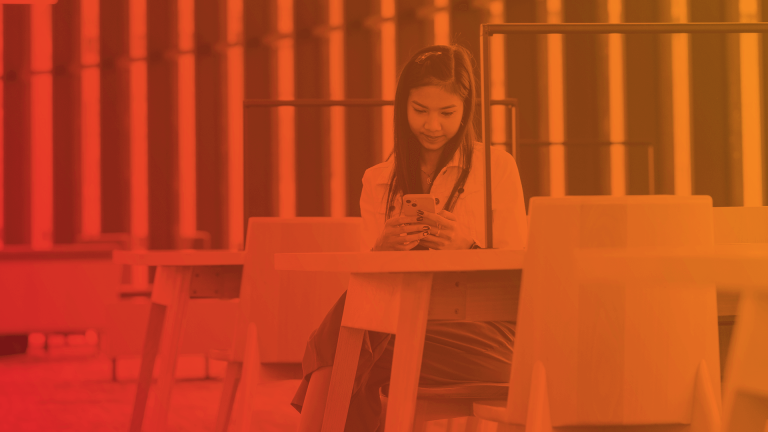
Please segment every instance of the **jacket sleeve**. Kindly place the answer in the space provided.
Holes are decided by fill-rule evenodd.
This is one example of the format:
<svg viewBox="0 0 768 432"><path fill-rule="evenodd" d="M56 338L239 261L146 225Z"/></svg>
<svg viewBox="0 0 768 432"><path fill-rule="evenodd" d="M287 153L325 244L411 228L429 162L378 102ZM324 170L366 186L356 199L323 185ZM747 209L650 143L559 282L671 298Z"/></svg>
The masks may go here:
<svg viewBox="0 0 768 432"><path fill-rule="evenodd" d="M377 211L381 205L380 201L381 197L376 195L374 180L374 173L370 169L365 172L362 180L363 186L360 201L361 216L363 221L362 250L367 251L371 250L383 228L383 216L379 215Z"/></svg>
<svg viewBox="0 0 768 432"><path fill-rule="evenodd" d="M523 191L518 169L514 158L506 151L494 149L492 155L495 162L492 167L493 195L493 226L494 248L505 249L525 249L527 245L527 236L528 230Z"/></svg>

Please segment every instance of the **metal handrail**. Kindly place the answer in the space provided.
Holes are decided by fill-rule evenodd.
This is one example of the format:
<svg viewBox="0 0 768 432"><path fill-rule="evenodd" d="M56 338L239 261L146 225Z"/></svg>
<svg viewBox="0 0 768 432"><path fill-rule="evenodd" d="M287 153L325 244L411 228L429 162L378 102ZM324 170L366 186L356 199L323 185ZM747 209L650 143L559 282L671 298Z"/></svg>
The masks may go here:
<svg viewBox="0 0 768 432"><path fill-rule="evenodd" d="M394 106L394 100L363 99L345 99L341 100L321 99L305 99L287 100L265 99L246 99L243 103L243 107L331 107L335 106L348 107L369 107ZM490 105L499 105L507 107L510 119L510 123L506 129L506 139L505 143L513 157L517 157L517 142L518 138L517 123L517 99L512 98L490 100ZM478 100L476 104L480 105L482 101Z"/></svg>
<svg viewBox="0 0 768 432"><path fill-rule="evenodd" d="M490 37L495 34L681 34L704 33L768 33L768 23L758 23L518 23L510 24L481 24L480 32L481 42L481 57L480 62L481 72L483 140L486 147L485 158L486 171L485 182L485 203L486 247L493 248L492 203L491 179L490 154L490 108Z"/></svg>

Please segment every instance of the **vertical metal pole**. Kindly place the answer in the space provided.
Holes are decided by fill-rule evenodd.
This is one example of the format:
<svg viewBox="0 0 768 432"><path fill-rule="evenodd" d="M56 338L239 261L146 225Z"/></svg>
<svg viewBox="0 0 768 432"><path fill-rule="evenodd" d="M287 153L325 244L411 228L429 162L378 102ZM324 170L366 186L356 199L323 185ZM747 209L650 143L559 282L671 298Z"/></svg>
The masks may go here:
<svg viewBox="0 0 768 432"><path fill-rule="evenodd" d="M518 130L517 115L518 109L516 105L512 105L511 108L511 124L513 129L512 132L512 155L516 162L517 156L517 149L518 137L519 133Z"/></svg>
<svg viewBox="0 0 768 432"><path fill-rule="evenodd" d="M513 151L512 147L513 145L513 139L512 137L514 125L513 126L511 118L512 116L512 111L513 107L510 105L505 105L504 108L508 118L510 122L505 124L505 145L510 155Z"/></svg>
<svg viewBox="0 0 768 432"><path fill-rule="evenodd" d="M490 35L487 29L487 24L481 24L481 60L480 64L481 70L482 106L483 140L485 148L485 213L486 235L486 248L493 248L493 225L492 202L491 161L491 126L490 103L490 80L491 76L490 41Z"/></svg>

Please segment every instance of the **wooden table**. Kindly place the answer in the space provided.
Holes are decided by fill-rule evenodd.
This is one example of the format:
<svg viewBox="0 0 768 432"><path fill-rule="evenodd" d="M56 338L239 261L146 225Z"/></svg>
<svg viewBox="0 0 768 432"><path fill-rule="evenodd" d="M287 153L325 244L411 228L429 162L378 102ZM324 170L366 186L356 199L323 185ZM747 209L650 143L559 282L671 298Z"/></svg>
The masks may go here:
<svg viewBox="0 0 768 432"><path fill-rule="evenodd" d="M349 406L364 330L378 331L397 335L394 351L385 431L409 431L413 423L427 320L502 321L514 321L516 316L520 277L525 253L519 250L464 250L455 251L365 252L351 253L275 254L275 266L276 270L291 270L349 272L351 275L323 424L322 432L343 431Z"/></svg>
<svg viewBox="0 0 768 432"><path fill-rule="evenodd" d="M764 431L768 417L768 341L768 244L730 244L710 248L690 249L675 249L601 250L581 251L577 256L577 266L579 277L586 281L614 281L631 280L636 282L685 284L710 286L716 284L719 290L742 292L724 381L723 402L723 430L731 432L754 431Z"/></svg>
<svg viewBox="0 0 768 432"><path fill-rule="evenodd" d="M186 308L189 298L235 298L239 297L240 281L245 252L224 250L154 250L150 251L113 251L113 262L130 265L157 266L151 301L150 315L142 358L137 390L130 428L131 432L141 431L155 360L160 346L162 334L163 354L160 364L155 402L149 430L164 431L175 372L179 344L183 330ZM169 323L167 330L163 333L164 321Z"/></svg>

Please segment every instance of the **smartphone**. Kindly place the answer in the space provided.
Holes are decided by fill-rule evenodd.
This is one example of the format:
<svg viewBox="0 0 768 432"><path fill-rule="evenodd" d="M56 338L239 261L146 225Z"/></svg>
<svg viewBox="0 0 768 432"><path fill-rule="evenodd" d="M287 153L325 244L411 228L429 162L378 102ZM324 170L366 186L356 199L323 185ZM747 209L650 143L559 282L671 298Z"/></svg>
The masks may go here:
<svg viewBox="0 0 768 432"><path fill-rule="evenodd" d="M429 194L407 194L403 196L403 214L406 216L417 216L417 211L420 210L427 212L436 213L436 206L434 197Z"/></svg>

